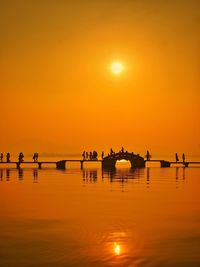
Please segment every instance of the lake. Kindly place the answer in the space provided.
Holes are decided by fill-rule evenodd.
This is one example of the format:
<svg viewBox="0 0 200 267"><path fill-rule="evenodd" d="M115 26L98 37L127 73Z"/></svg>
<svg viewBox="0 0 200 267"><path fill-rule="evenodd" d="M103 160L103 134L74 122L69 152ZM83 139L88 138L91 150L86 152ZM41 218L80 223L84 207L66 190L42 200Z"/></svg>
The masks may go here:
<svg viewBox="0 0 200 267"><path fill-rule="evenodd" d="M81 171L79 165L71 165L64 171L57 170L51 167L39 170L31 168L27 168L19 170L0 168L0 267L43 267L57 267L72 266L76 267L105 266L157 266L161 267L182 266L200 266L200 168L190 168L175 167L167 168L153 167L131 170L126 166L118 167L115 172L105 172L101 170L100 165L90 163Z"/></svg>

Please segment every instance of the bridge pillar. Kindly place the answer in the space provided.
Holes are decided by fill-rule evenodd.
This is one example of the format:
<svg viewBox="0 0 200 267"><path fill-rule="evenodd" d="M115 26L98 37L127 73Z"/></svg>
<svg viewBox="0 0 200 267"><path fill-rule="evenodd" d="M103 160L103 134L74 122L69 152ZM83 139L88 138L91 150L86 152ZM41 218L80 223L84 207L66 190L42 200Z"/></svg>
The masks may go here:
<svg viewBox="0 0 200 267"><path fill-rule="evenodd" d="M20 169L20 162L16 162L16 168L19 169Z"/></svg>
<svg viewBox="0 0 200 267"><path fill-rule="evenodd" d="M67 161L64 160L56 162L56 168L59 169L65 170L66 168L66 162Z"/></svg>
<svg viewBox="0 0 200 267"><path fill-rule="evenodd" d="M81 167L81 171L83 168L83 161L84 160L80 161Z"/></svg>
<svg viewBox="0 0 200 267"><path fill-rule="evenodd" d="M114 159L108 158L104 158L102 161L102 168L105 169L111 169L111 170L115 169L116 160Z"/></svg>
<svg viewBox="0 0 200 267"><path fill-rule="evenodd" d="M170 167L171 163L170 165L170 162L163 160L161 160L160 163L161 163L161 167Z"/></svg>
<svg viewBox="0 0 200 267"><path fill-rule="evenodd" d="M144 168L145 166L145 160L141 157L137 156L139 157L134 157L133 160L130 160L131 164L131 167L132 169L137 168Z"/></svg>

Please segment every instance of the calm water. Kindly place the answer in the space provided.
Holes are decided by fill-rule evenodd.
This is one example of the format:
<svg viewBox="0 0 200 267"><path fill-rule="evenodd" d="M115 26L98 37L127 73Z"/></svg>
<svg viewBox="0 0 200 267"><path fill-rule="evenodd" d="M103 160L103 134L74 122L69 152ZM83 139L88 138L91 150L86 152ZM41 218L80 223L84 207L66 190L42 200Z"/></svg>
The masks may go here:
<svg viewBox="0 0 200 267"><path fill-rule="evenodd" d="M70 168L65 171L60 171L53 169L26 169L19 171L15 169L0 169L0 267L6 267L45 266L49 267L74 266L82 267L101 266L200 266L200 168L149 168L132 171L125 168L119 169L114 173L102 172L98 166L93 165L81 171L78 165Z"/></svg>

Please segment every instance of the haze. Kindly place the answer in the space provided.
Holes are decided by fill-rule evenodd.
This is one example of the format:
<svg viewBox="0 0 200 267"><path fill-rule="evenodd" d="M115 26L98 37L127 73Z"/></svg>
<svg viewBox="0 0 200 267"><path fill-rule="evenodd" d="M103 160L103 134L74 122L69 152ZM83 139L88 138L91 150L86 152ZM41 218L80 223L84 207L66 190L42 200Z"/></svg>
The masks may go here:
<svg viewBox="0 0 200 267"><path fill-rule="evenodd" d="M190 154L198 154L200 150L200 129L199 116L200 112L199 67L199 19L200 1L190 0L155 1L151 0L134 1L110 0L87 0L65 1L60 0L22 1L0 0L0 22L1 26L0 43L0 69L1 73L0 92L1 107L0 134L0 150L15 153L19 151L30 152L35 151L53 153L51 152L69 153L80 152L84 149L106 150L112 146L114 150L120 149L122 145L129 150L140 153L148 149L158 154L171 153L178 151ZM123 62L125 71L120 75L113 75L109 66L116 61Z"/></svg>

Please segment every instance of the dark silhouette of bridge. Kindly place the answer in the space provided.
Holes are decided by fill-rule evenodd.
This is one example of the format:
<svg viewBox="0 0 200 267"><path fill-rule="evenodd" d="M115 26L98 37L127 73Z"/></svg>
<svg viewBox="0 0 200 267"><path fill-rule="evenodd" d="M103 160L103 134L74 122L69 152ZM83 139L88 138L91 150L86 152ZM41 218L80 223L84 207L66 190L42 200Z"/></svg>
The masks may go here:
<svg viewBox="0 0 200 267"><path fill-rule="evenodd" d="M36 162L32 161L24 161L20 162L18 161L0 162L0 165L4 165L3 164L12 166L13 164L17 166L15 167L18 169L25 165L29 168L29 165L33 166L37 165L40 170L44 165L52 165L56 166L57 169L64 170L69 162L75 162L80 163L81 170L82 168L83 170L84 163L89 162L100 162L102 166L103 169L107 169L110 170L115 169L116 163L117 161L124 160L129 161L132 169L139 168L144 168L148 162L151 163L156 162L160 163L160 166L165 168L166 167L170 167L175 164L180 165L184 167L188 167L191 164L200 164L200 161L194 161L196 162L188 161L178 162L172 161L168 161L161 159L151 160L150 157L146 160L138 154L131 153L122 151L121 151L117 153L112 153L105 157L101 160L96 159L92 160L78 159L71 159L56 161L40 161Z"/></svg>
<svg viewBox="0 0 200 267"><path fill-rule="evenodd" d="M121 152L117 153L114 153L103 158L102 163L102 167L105 169L114 169L117 161L125 160L130 162L131 164L131 168L140 168L145 167L145 161L143 157L139 156L139 154L135 154L132 152L133 153L125 152Z"/></svg>

